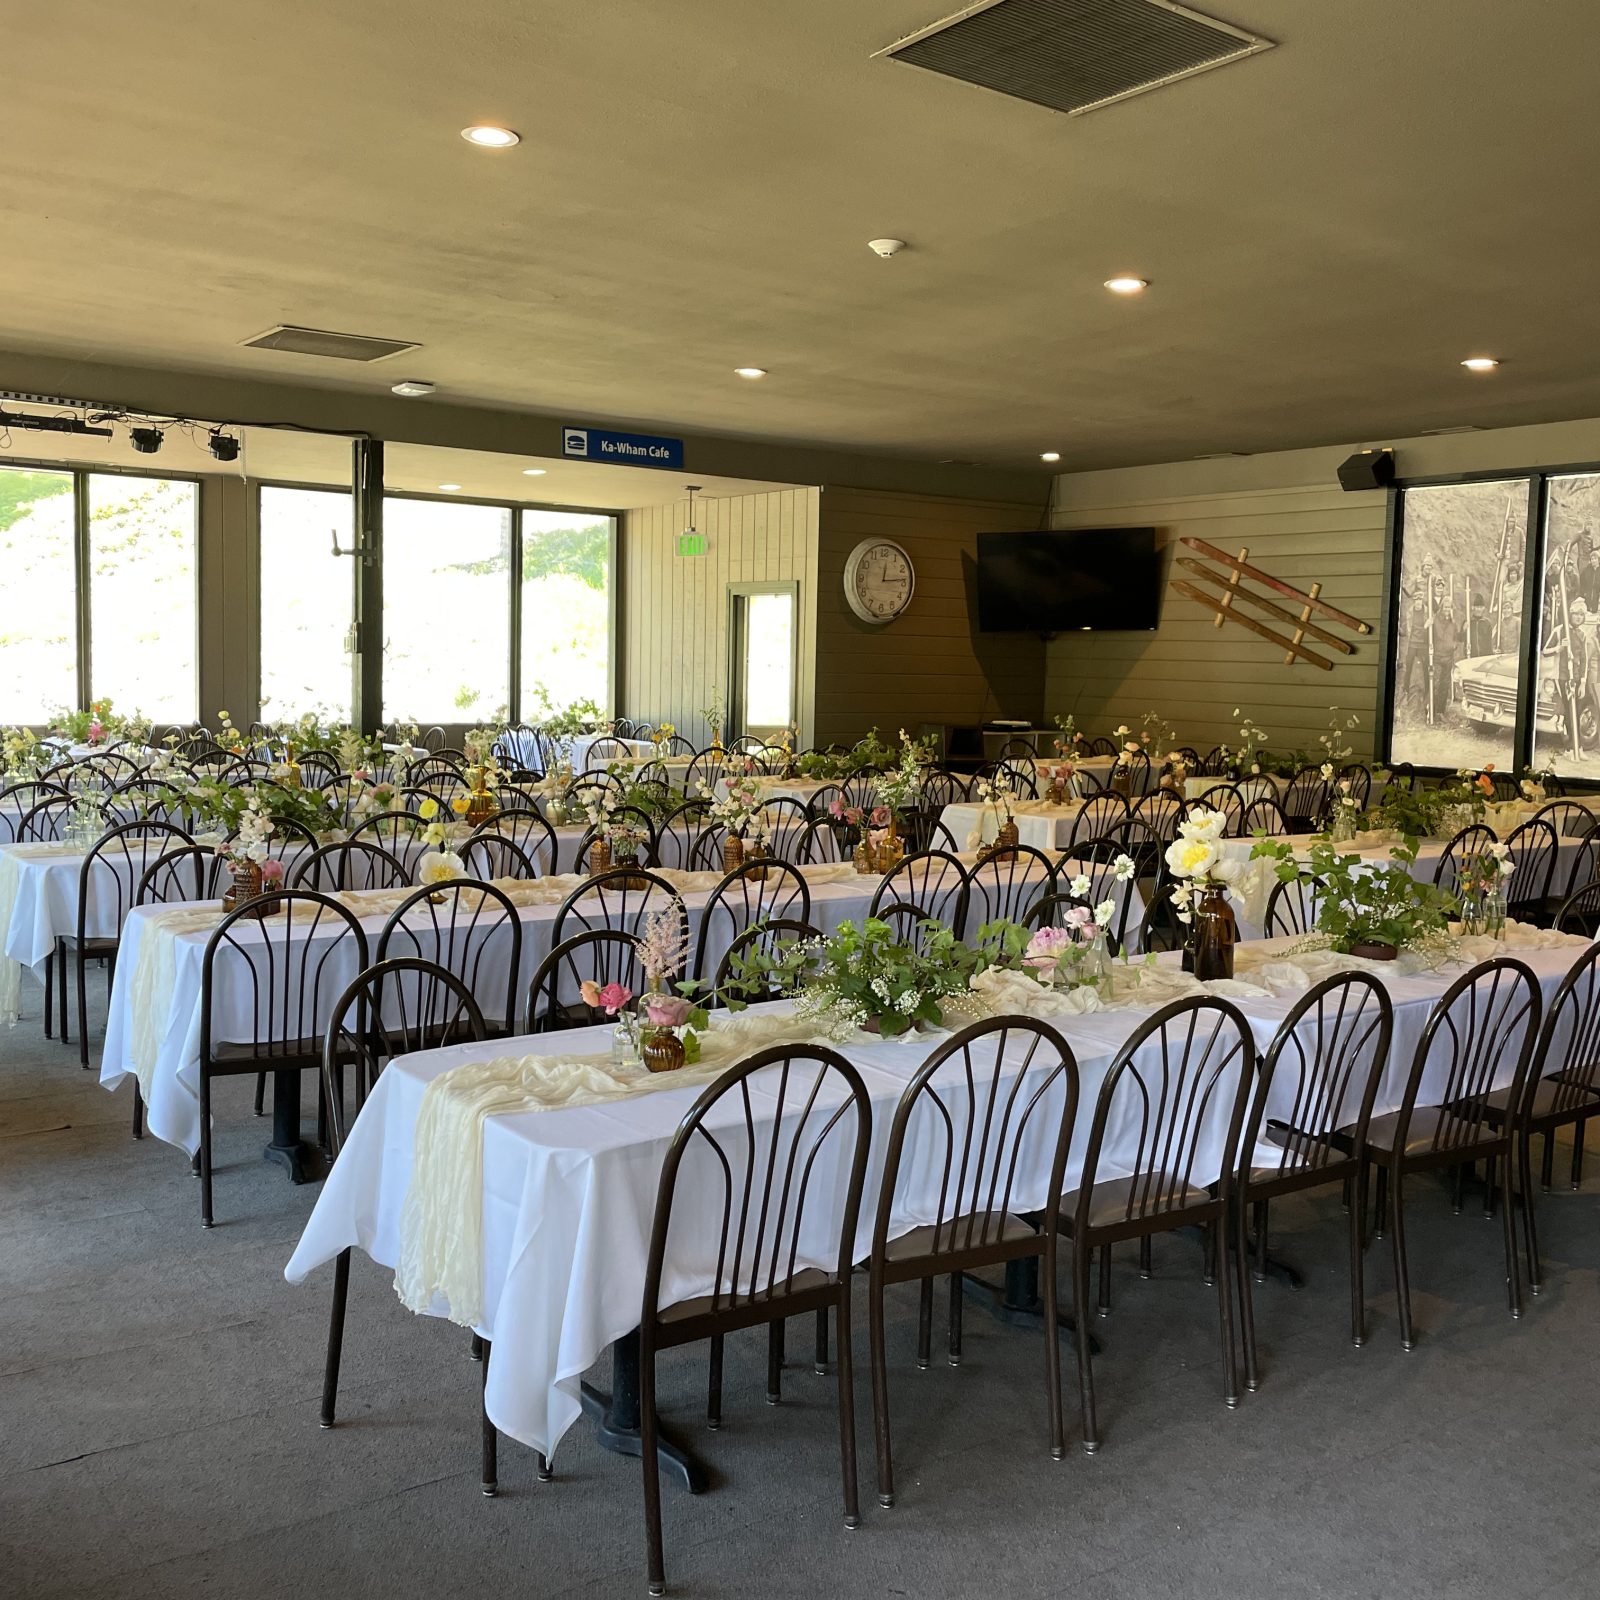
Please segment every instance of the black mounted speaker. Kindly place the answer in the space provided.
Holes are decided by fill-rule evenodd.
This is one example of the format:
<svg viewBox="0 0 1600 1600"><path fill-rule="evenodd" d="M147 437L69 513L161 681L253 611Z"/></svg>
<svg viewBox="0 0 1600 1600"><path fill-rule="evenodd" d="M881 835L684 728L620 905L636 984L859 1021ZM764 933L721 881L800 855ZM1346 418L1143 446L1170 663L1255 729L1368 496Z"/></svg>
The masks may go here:
<svg viewBox="0 0 1600 1600"><path fill-rule="evenodd" d="M1363 450L1351 455L1337 469L1338 480L1345 491L1358 491L1386 488L1395 481L1396 467L1393 450L1385 448L1381 450Z"/></svg>

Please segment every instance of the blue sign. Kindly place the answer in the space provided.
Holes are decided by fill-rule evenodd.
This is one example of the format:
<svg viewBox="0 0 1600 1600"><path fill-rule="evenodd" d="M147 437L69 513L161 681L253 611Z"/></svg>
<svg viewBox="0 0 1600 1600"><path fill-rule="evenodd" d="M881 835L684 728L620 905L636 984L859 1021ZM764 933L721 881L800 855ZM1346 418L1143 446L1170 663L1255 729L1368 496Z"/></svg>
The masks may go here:
<svg viewBox="0 0 1600 1600"><path fill-rule="evenodd" d="M683 470L683 441L678 439L572 426L563 427L563 456L606 463L675 470Z"/></svg>

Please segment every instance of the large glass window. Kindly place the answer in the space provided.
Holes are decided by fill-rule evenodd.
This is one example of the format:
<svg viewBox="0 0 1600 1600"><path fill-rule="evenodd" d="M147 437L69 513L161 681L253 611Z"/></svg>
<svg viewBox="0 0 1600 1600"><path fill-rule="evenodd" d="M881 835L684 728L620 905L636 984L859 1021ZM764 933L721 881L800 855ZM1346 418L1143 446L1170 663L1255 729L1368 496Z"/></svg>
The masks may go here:
<svg viewBox="0 0 1600 1600"><path fill-rule="evenodd" d="M1544 565L1538 593L1539 619L1538 681L1533 750L1535 767L1551 766L1558 775L1600 780L1600 473L1556 475L1547 480L1544 535Z"/></svg>
<svg viewBox="0 0 1600 1600"><path fill-rule="evenodd" d="M384 504L383 718L426 725L483 723L506 717L510 698L510 588L513 524L509 508L386 496Z"/></svg>
<svg viewBox="0 0 1600 1600"><path fill-rule="evenodd" d="M267 486L259 492L261 717L270 721L289 721L310 713L326 721L346 721L351 715L352 665L350 651L354 579L351 558L334 556L334 546L347 552L353 545L353 510L350 492Z"/></svg>
<svg viewBox="0 0 1600 1600"><path fill-rule="evenodd" d="M1414 487L1403 490L1401 559L1389 759L1433 768L1513 770L1520 674L1522 566L1526 540L1529 479L1524 477Z"/></svg>
<svg viewBox="0 0 1600 1600"><path fill-rule="evenodd" d="M545 702L561 708L586 699L606 710L610 695L610 578L613 518L585 512L525 510L521 513L521 705L523 719L534 719Z"/></svg>
<svg viewBox="0 0 1600 1600"><path fill-rule="evenodd" d="M90 699L110 699L121 712L138 712L158 724L192 721L197 711L197 613L196 554L199 490L194 482L101 473L87 475L90 606Z"/></svg>
<svg viewBox="0 0 1600 1600"><path fill-rule="evenodd" d="M74 477L71 473L0 467L0 656L0 724L42 723L54 709L77 705Z"/></svg>

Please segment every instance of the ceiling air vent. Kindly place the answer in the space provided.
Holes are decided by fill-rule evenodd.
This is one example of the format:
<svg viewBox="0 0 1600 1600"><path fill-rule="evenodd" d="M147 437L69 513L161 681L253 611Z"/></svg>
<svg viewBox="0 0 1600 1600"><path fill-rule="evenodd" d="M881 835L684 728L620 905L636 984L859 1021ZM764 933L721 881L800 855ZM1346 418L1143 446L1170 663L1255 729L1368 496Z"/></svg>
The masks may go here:
<svg viewBox="0 0 1600 1600"><path fill-rule="evenodd" d="M280 325L243 342L244 346L298 354L361 362L374 362L420 347L415 343L286 325Z"/></svg>
<svg viewBox="0 0 1600 1600"><path fill-rule="evenodd" d="M878 52L894 59L1074 116L1273 47L1273 42L1167 0L982 0Z"/></svg>

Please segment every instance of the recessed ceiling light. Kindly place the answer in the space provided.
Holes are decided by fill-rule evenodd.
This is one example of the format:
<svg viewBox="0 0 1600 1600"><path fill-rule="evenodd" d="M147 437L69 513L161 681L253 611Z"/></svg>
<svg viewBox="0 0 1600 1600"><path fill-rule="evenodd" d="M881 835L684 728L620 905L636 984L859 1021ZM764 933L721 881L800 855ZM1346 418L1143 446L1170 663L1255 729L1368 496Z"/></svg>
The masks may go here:
<svg viewBox="0 0 1600 1600"><path fill-rule="evenodd" d="M751 366L742 366L734 369L736 375L742 378L753 380L762 378L767 375L767 369Z"/></svg>
<svg viewBox="0 0 1600 1600"><path fill-rule="evenodd" d="M463 486L458 483L442 483L437 486L439 490L445 492L458 492Z"/></svg>
<svg viewBox="0 0 1600 1600"><path fill-rule="evenodd" d="M491 148L507 148L519 144L521 136L511 129L496 125L482 124L475 124L461 130L461 136L470 143L480 147Z"/></svg>
<svg viewBox="0 0 1600 1600"><path fill-rule="evenodd" d="M534 467L534 468L523 469L523 475L530 476L537 476L546 475L548 469Z"/></svg>
<svg viewBox="0 0 1600 1600"><path fill-rule="evenodd" d="M420 397L433 393L436 387L434 383L423 380L403 380L392 385L391 392L401 397Z"/></svg>
<svg viewBox="0 0 1600 1600"><path fill-rule="evenodd" d="M1121 295L1132 295L1140 293L1149 286L1149 280L1134 276L1120 275L1104 280L1104 287L1114 293Z"/></svg>
<svg viewBox="0 0 1600 1600"><path fill-rule="evenodd" d="M1494 370L1500 364L1497 358L1482 356L1465 358L1460 364L1469 371L1482 373Z"/></svg>
<svg viewBox="0 0 1600 1600"><path fill-rule="evenodd" d="M1045 462L1050 463L1058 462L1061 458L1060 452L1056 451L1049 451L1041 453L1040 459Z"/></svg>

